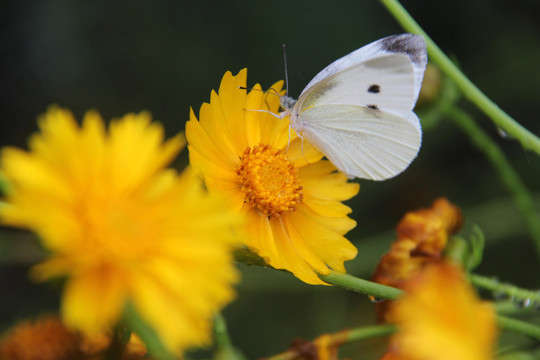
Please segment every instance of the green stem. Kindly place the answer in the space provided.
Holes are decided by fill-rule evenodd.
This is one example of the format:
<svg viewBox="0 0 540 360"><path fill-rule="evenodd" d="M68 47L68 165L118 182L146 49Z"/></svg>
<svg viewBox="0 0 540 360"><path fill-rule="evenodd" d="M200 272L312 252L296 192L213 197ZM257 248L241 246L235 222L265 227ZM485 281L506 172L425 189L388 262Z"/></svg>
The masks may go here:
<svg viewBox="0 0 540 360"><path fill-rule="evenodd" d="M497 320L498 325L504 330L515 333L524 335L536 340L540 340L540 327L533 325L523 321L498 315Z"/></svg>
<svg viewBox="0 0 540 360"><path fill-rule="evenodd" d="M497 126L516 139L526 148L534 151L540 155L540 139L518 123L501 109L493 102L468 79L429 37L397 0L379 0L396 19L406 31L422 35L426 42L429 56L431 61L436 64L447 76L453 80L467 98L482 110L486 115L490 117Z"/></svg>
<svg viewBox="0 0 540 360"><path fill-rule="evenodd" d="M1 171L0 172L0 194L6 194L9 190L9 184L7 180Z"/></svg>
<svg viewBox="0 0 540 360"><path fill-rule="evenodd" d="M398 298L403 294L402 290L373 282L359 278L346 274L339 273L332 271L327 275L318 274L320 278L327 283L360 293L372 296L378 299L383 299L394 300Z"/></svg>
<svg viewBox="0 0 540 360"><path fill-rule="evenodd" d="M216 341L217 345L221 348L228 348L233 347L227 330L227 326L224 317L219 313L214 316L214 330L216 337Z"/></svg>
<svg viewBox="0 0 540 360"><path fill-rule="evenodd" d="M502 283L496 279L475 274L470 274L469 277L471 283L478 287L492 291L497 297L502 295L512 301L517 301L522 302L527 301L528 304L532 305L536 305L540 304L540 292L526 289L520 288L511 284Z"/></svg>
<svg viewBox="0 0 540 360"><path fill-rule="evenodd" d="M330 347L337 347L343 344L356 341L377 337L390 335L396 331L396 327L392 325L374 325L376 326L371 326L342 331L332 334L327 334L330 338L328 345ZM265 359L266 360L287 360L300 359L302 354L301 354L294 348L285 352Z"/></svg>
<svg viewBox="0 0 540 360"><path fill-rule="evenodd" d="M395 300L405 293L399 289L383 285L362 279L346 274L339 273L332 271L327 275L318 274L322 280L330 284L350 290L382 299ZM475 285L501 294L505 294L515 299L530 300L531 304L540 304L540 293L534 291L522 289L512 285L501 283L494 279L474 274L470 274L470 281ZM504 330L525 335L535 339L540 340L540 328L517 319L512 319L504 316L498 315L497 320L500 327ZM235 253L236 259L239 261L245 260L251 264L268 267L261 258L251 256L247 250L242 250ZM371 335L370 331L363 332L359 328L358 332L354 331L347 335L347 341L359 340ZM289 351L266 360L285 360L296 359L297 352Z"/></svg>
<svg viewBox="0 0 540 360"><path fill-rule="evenodd" d="M332 271L327 275L317 274L321 279L329 284L341 287L350 290L371 296L378 299L384 299L395 300L404 292L402 290L359 278L346 274L339 273ZM260 257L247 249L242 248L234 250L234 256L236 260L250 265L254 265L268 268L272 268Z"/></svg>
<svg viewBox="0 0 540 360"><path fill-rule="evenodd" d="M393 333L398 329L393 325L373 325L375 326L370 326L358 328L355 329L342 331L334 335L337 343L338 342L341 344L356 341L367 339L375 337L386 336Z"/></svg>
<svg viewBox="0 0 540 360"><path fill-rule="evenodd" d="M217 346L217 350L214 354L214 359L225 360L245 360L245 358L233 345L228 332L226 323L225 319L221 314L217 314L214 318L214 325L215 341Z"/></svg>
<svg viewBox="0 0 540 360"><path fill-rule="evenodd" d="M113 332L113 337L111 342L104 356L106 360L114 360L121 359L124 355L125 350L130 338L131 334L130 330L128 330L125 326L121 325L115 328Z"/></svg>
<svg viewBox="0 0 540 360"><path fill-rule="evenodd" d="M127 303L124 312L124 320L130 330L138 335L145 344L152 357L159 360L172 360L176 359L166 347L156 332L140 317L132 303Z"/></svg>
<svg viewBox="0 0 540 360"><path fill-rule="evenodd" d="M501 179L511 193L517 206L523 217L527 227L536 247L537 252L540 257L540 219L536 213L532 197L528 190L514 170L508 159L495 142L488 136L484 132L474 121L470 115L453 105L449 105L441 107L442 113L449 117L468 135L471 142L484 153L492 165L497 171Z"/></svg>

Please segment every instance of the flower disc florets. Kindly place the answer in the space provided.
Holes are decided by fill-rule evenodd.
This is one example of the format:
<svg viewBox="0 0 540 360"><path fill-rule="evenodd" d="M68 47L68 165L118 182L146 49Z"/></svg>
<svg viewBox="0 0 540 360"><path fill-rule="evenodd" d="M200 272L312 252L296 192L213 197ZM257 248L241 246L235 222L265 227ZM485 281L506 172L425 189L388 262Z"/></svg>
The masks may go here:
<svg viewBox="0 0 540 360"><path fill-rule="evenodd" d="M245 195L245 202L249 204L252 208L256 207L267 216L278 216L294 211L303 197L302 190L302 186L299 185L298 170L290 160L278 149L274 148L269 145L261 144L246 148L242 157L240 165L236 171L241 186L241 190Z"/></svg>

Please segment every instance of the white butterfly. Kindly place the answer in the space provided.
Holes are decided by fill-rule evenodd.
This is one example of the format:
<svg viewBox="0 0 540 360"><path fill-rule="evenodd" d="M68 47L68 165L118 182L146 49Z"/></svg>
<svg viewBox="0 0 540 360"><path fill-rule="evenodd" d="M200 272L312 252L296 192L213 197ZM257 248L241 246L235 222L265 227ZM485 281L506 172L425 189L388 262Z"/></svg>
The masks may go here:
<svg viewBox="0 0 540 360"><path fill-rule="evenodd" d="M420 35L402 34L387 37L367 45L335 61L320 72L305 88L297 101L287 96L281 96L281 106L285 110L282 116L289 115L292 128L317 148L340 170L351 178L357 177L374 180L384 180L395 176L405 170L414 159L419 151L422 133L419 120L413 111L420 89L427 61L426 44Z"/></svg>

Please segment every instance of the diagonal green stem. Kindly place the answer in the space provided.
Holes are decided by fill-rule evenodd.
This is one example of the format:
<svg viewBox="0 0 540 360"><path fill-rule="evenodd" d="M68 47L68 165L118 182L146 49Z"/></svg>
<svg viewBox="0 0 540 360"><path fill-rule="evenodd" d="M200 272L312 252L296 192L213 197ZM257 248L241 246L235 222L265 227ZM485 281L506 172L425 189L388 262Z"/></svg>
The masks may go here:
<svg viewBox="0 0 540 360"><path fill-rule="evenodd" d="M441 106L442 113L452 119L468 136L472 143L484 153L501 178L503 182L509 190L513 197L516 204L524 219L529 232L534 242L538 254L540 257L540 219L537 215L531 195L519 177L514 170L508 159L495 142L488 136L484 132L474 121L470 115L453 105Z"/></svg>
<svg viewBox="0 0 540 360"><path fill-rule="evenodd" d="M330 338L329 343L329 347L336 346L336 347L346 343L377 337L390 335L396 331L396 327L392 325L377 325L373 326L361 327L349 330L344 330L334 334L327 334ZM290 360L303 358L299 351L294 349L292 349L283 353L264 359L265 360Z"/></svg>
<svg viewBox="0 0 540 360"><path fill-rule="evenodd" d="M327 275L318 274L320 278L327 283L350 290L382 299L395 300L404 294L403 290L379 284L349 275L332 271ZM498 315L497 320L500 327L504 330L525 335L535 339L540 340L540 327L527 323L523 321ZM518 293L515 292L517 288L510 285L501 284L487 278L477 275L470 275L471 282L476 285L489 289L502 289L501 286L506 286L503 290L512 292L519 295L530 295L534 293L532 291L520 289ZM254 265L269 267L263 259L245 249L235 251L235 257L237 261L242 261ZM275 360L281 360L294 359L289 352L270 359Z"/></svg>
<svg viewBox="0 0 540 360"><path fill-rule="evenodd" d="M324 281L330 284L335 285L350 290L372 296L378 299L383 299L394 300L398 298L403 294L402 290L355 277L350 275L331 271L330 274L326 275L319 274L319 277Z"/></svg>
<svg viewBox="0 0 540 360"><path fill-rule="evenodd" d="M0 172L0 194L6 194L9 190L10 186L8 181L3 174L1 170Z"/></svg>
<svg viewBox="0 0 540 360"><path fill-rule="evenodd" d="M219 313L214 316L214 324L215 342L217 346L216 352L214 354L214 359L241 360L245 360L244 356L234 347L232 343L227 329L227 325L224 317Z"/></svg>
<svg viewBox="0 0 540 360"><path fill-rule="evenodd" d="M379 0L396 19L406 31L422 35L425 39L430 60L438 66L448 77L452 79L463 93L465 97L478 106L486 115L490 117L497 126L516 139L527 149L533 150L540 155L540 138L523 127L501 109L493 102L466 77L444 53L429 37L397 0Z"/></svg>
<svg viewBox="0 0 540 360"><path fill-rule="evenodd" d="M496 279L476 274L470 274L469 279L473 285L489 290L497 296L501 295L512 300L513 301L526 302L532 305L540 305L540 291L536 291L527 289L520 288L511 284L503 283Z"/></svg>
<svg viewBox="0 0 540 360"><path fill-rule="evenodd" d="M497 315L497 322L500 327L506 331L524 335L536 340L540 340L540 327L531 324L520 320L511 318L505 316Z"/></svg>
<svg viewBox="0 0 540 360"><path fill-rule="evenodd" d="M403 294L402 290L352 276L347 274L339 273L331 270L328 275L319 274L318 276L324 281L330 284L371 296L378 299L383 299L394 300ZM271 268L261 257L247 249L236 249L234 252L234 256L236 260L250 265L254 265Z"/></svg>
<svg viewBox="0 0 540 360"><path fill-rule="evenodd" d="M232 344L227 330L227 326L224 318L222 314L219 313L214 316L214 329L216 342L220 348L231 348Z"/></svg>
<svg viewBox="0 0 540 360"><path fill-rule="evenodd" d="M125 307L123 318L130 330L138 335L143 341L152 357L161 360L174 360L177 358L169 352L162 340L152 327L144 320L140 316L131 302L128 302Z"/></svg>

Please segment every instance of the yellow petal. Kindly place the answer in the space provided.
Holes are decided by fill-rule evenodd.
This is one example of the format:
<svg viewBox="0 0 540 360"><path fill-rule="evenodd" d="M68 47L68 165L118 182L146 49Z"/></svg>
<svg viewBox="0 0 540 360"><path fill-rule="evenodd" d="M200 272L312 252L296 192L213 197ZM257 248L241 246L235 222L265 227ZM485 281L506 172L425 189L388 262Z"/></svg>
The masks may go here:
<svg viewBox="0 0 540 360"><path fill-rule="evenodd" d="M280 262L287 264L286 269L290 271L301 280L309 284L325 284L316 274L312 267L306 262L296 248L292 240L289 236L281 219L277 218L275 219L271 219L270 222L278 254L277 256L283 260ZM271 260L270 264L273 265Z"/></svg>
<svg viewBox="0 0 540 360"><path fill-rule="evenodd" d="M70 327L81 329L87 332L92 333L102 331L108 328L116 322L121 314L125 299L125 281L117 272L110 268L104 267L101 269L91 269L82 273L71 276L65 286L62 302L62 314L66 324Z"/></svg>
<svg viewBox="0 0 540 360"><path fill-rule="evenodd" d="M295 228L296 232L301 233L306 239L310 239L310 243L314 250L326 263L329 267L339 272L345 272L343 262L354 258L357 254L357 250L348 240L333 229L332 228L333 224L328 224L329 219L319 218L305 211L304 207L299 207L297 212L289 214L289 218L288 225ZM354 221L344 217L344 221L350 221L350 225L343 227L345 229L354 227Z"/></svg>
<svg viewBox="0 0 540 360"><path fill-rule="evenodd" d="M272 262L272 266L279 268L285 268L286 264L282 262L276 246L273 233L268 218L259 213L257 209L246 211L247 219L247 232L249 235L246 240L246 244L253 250L263 257L268 264Z"/></svg>
<svg viewBox="0 0 540 360"><path fill-rule="evenodd" d="M293 162L295 166L299 168L307 165L315 163L322 159L323 154L307 141L306 141L301 138L297 137L292 140L289 145L287 152L287 157Z"/></svg>
<svg viewBox="0 0 540 360"><path fill-rule="evenodd" d="M204 128L196 118L192 110L191 111L190 119L186 124L186 133L187 139L190 145L206 157L222 164L228 168L233 168L238 160L238 155L231 151L224 151L227 149L232 149L227 141L220 141L219 136L221 130L212 131L212 137L205 129L205 127L212 128L207 124ZM201 113L203 108L202 106Z"/></svg>
<svg viewBox="0 0 540 360"><path fill-rule="evenodd" d="M357 194L359 190L359 185L355 183L348 183L345 175L341 173L335 172L335 167L328 161L319 161L319 162L300 168L300 176L302 179L302 184L304 188L304 192L309 195L320 199L339 200L341 201L349 199Z"/></svg>

